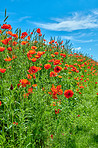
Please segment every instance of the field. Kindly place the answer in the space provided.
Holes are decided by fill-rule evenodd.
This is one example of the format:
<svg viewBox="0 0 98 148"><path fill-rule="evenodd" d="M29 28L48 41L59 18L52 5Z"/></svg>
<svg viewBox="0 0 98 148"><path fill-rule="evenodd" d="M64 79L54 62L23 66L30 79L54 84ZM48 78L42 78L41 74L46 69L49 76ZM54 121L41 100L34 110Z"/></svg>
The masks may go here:
<svg viewBox="0 0 98 148"><path fill-rule="evenodd" d="M32 31L21 32L21 29L17 29L13 34L12 30L12 26L6 23L7 16L4 21L0 28L0 148L98 148L98 107L97 103L98 99L98 62L93 60L91 57L84 55L80 53L76 53L72 51L68 42L64 44L61 40L56 41L51 38L50 42L47 43L39 28L35 29Z"/></svg>

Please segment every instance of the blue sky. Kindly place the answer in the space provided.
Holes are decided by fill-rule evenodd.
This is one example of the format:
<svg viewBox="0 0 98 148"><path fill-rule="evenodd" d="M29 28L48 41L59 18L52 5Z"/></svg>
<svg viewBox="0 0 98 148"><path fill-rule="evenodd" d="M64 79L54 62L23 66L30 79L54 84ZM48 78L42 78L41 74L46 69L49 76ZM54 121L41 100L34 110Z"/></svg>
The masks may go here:
<svg viewBox="0 0 98 148"><path fill-rule="evenodd" d="M34 28L40 28L43 35L44 33L45 35L45 39L49 41L51 37L57 39L58 35L65 43L66 39L71 41L69 42L72 43L75 50L79 52L86 53L90 56L93 55L93 59L97 60L98 62L98 0L41 0L4 0L0 0L0 24L2 24L3 23L5 8L7 9L7 15L9 15L9 17L7 21L9 25L10 23L14 30L18 28L18 27L22 29L23 32L30 28L31 32Z"/></svg>

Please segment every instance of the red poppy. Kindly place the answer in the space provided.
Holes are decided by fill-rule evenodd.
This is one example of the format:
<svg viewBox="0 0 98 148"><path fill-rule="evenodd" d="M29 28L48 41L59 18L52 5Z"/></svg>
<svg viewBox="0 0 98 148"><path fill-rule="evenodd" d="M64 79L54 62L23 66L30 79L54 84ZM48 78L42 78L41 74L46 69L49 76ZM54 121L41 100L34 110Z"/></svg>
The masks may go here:
<svg viewBox="0 0 98 148"><path fill-rule="evenodd" d="M13 90L13 85L11 84L10 90Z"/></svg>
<svg viewBox="0 0 98 148"><path fill-rule="evenodd" d="M60 60L54 60L53 66L54 65L58 65L60 62Z"/></svg>
<svg viewBox="0 0 98 148"><path fill-rule="evenodd" d="M53 139L53 135L51 135L52 140Z"/></svg>
<svg viewBox="0 0 98 148"><path fill-rule="evenodd" d="M19 82L21 83L22 87L26 87L27 84L30 85L30 82L26 79L21 79Z"/></svg>
<svg viewBox="0 0 98 148"><path fill-rule="evenodd" d="M36 62L37 58L32 58L31 60L32 62Z"/></svg>
<svg viewBox="0 0 98 148"><path fill-rule="evenodd" d="M12 47L8 47L7 50L12 51Z"/></svg>
<svg viewBox="0 0 98 148"><path fill-rule="evenodd" d="M3 29L7 29L11 30L12 28L10 24L4 24L0 27Z"/></svg>
<svg viewBox="0 0 98 148"><path fill-rule="evenodd" d="M5 69L0 68L0 72L3 73L7 70Z"/></svg>
<svg viewBox="0 0 98 148"><path fill-rule="evenodd" d="M54 72L59 73L62 69L62 67L58 66L57 65L54 69Z"/></svg>
<svg viewBox="0 0 98 148"><path fill-rule="evenodd" d="M2 103L1 102L0 100L0 107Z"/></svg>
<svg viewBox="0 0 98 148"><path fill-rule="evenodd" d="M36 73L38 71L38 67L34 66L31 66L29 70L27 71L31 74Z"/></svg>
<svg viewBox="0 0 98 148"><path fill-rule="evenodd" d="M45 63L44 68L47 69L51 68L51 65L50 64L46 64Z"/></svg>
<svg viewBox="0 0 98 148"><path fill-rule="evenodd" d="M0 47L0 52L2 52L6 49L4 47Z"/></svg>
<svg viewBox="0 0 98 148"><path fill-rule="evenodd" d="M58 112L55 108L55 114L58 114L60 109L58 109Z"/></svg>
<svg viewBox="0 0 98 148"><path fill-rule="evenodd" d="M7 45L12 38L10 37L1 41L3 44Z"/></svg>
<svg viewBox="0 0 98 148"><path fill-rule="evenodd" d="M69 89L70 90L65 90L64 95L66 98L72 97L74 93L73 92L73 91Z"/></svg>
<svg viewBox="0 0 98 148"><path fill-rule="evenodd" d="M56 72L52 71L51 73L50 71L50 77L56 77L58 74Z"/></svg>
<svg viewBox="0 0 98 148"><path fill-rule="evenodd" d="M7 61L11 61L12 60L9 56L8 58L6 57L7 58L3 60Z"/></svg>
<svg viewBox="0 0 98 148"><path fill-rule="evenodd" d="M36 32L40 34L41 32L40 28L38 28Z"/></svg>

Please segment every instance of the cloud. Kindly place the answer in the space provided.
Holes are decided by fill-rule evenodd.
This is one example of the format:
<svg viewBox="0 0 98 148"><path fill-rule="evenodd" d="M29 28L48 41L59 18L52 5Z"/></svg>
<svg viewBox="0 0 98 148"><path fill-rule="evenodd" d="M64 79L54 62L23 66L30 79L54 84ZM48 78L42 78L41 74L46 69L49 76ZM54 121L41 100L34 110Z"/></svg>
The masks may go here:
<svg viewBox="0 0 98 148"><path fill-rule="evenodd" d="M78 38L82 37L83 36L87 34L83 34L76 36L77 35L73 36L75 35L72 36L60 36L62 40L64 39L74 41L81 43L88 43L93 42L97 42L98 40L92 40L94 39L86 40L79 40Z"/></svg>
<svg viewBox="0 0 98 148"><path fill-rule="evenodd" d="M82 48L80 47L76 47L78 48L74 48L71 50L80 50Z"/></svg>
<svg viewBox="0 0 98 148"><path fill-rule="evenodd" d="M98 10L93 10L92 13L95 13L93 14L98 15Z"/></svg>
<svg viewBox="0 0 98 148"><path fill-rule="evenodd" d="M26 16L19 18L18 22L19 21L20 22L24 20L24 19L31 18L31 16Z"/></svg>
<svg viewBox="0 0 98 148"><path fill-rule="evenodd" d="M35 25L48 30L59 31L69 31L69 32L71 31L85 29L89 29L98 28L98 17L94 14L98 12L92 12L89 14L85 14L87 15L80 13L75 12L71 15L73 16L61 18L52 18L50 19L57 22L49 23L45 23L35 22L29 21L29 23L35 24Z"/></svg>

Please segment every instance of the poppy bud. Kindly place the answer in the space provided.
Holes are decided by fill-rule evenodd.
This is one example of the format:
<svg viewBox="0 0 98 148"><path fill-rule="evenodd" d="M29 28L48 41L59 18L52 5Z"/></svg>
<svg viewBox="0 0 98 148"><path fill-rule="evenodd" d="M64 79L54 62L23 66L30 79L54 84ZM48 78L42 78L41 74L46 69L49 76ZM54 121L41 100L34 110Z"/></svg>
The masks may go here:
<svg viewBox="0 0 98 148"><path fill-rule="evenodd" d="M11 84L10 90L13 90L13 85Z"/></svg>

